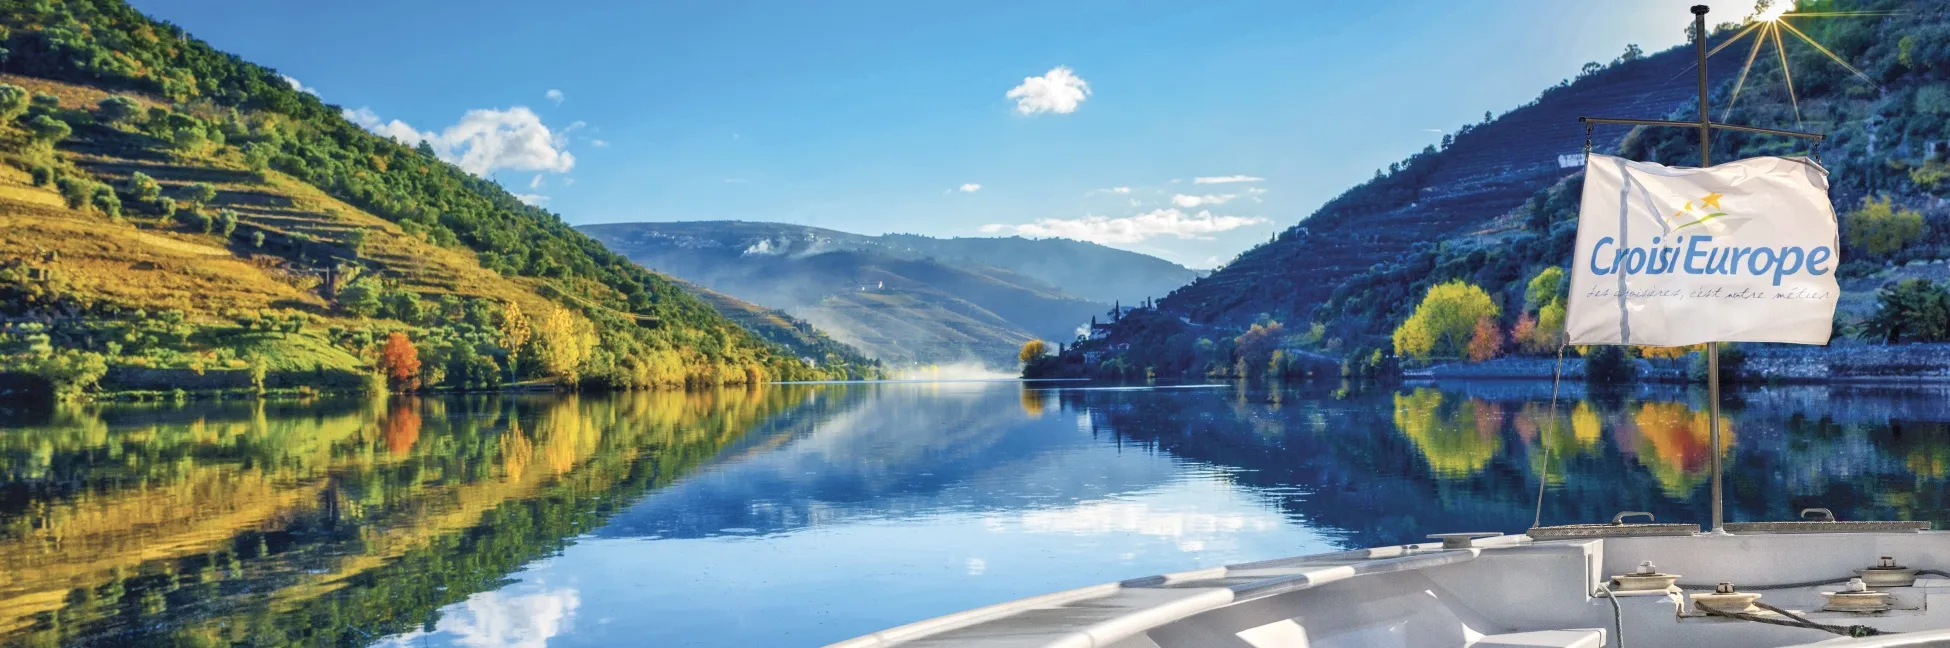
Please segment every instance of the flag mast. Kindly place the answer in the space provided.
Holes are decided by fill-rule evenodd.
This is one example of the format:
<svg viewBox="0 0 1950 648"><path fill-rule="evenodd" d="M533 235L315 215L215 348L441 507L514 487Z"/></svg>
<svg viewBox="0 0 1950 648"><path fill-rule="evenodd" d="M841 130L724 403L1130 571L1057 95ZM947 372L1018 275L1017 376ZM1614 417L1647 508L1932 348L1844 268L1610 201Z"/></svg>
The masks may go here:
<svg viewBox="0 0 1950 648"><path fill-rule="evenodd" d="M1826 138L1823 134L1742 126L1712 122L1709 117L1706 14L1710 11L1707 5L1694 5L1690 10L1694 17L1693 39L1697 55L1698 117L1697 122L1589 117L1580 117L1579 122L1587 124L1587 129L1596 124L1692 128L1699 132L1700 168L1711 167L1710 142L1712 130L1717 129L1800 138L1811 140L1817 145ZM1720 415L1719 341L1708 343L1706 352L1708 380L1709 414L1712 480L1711 485L1711 532L1718 534L1724 533L1722 458L1723 451Z"/></svg>

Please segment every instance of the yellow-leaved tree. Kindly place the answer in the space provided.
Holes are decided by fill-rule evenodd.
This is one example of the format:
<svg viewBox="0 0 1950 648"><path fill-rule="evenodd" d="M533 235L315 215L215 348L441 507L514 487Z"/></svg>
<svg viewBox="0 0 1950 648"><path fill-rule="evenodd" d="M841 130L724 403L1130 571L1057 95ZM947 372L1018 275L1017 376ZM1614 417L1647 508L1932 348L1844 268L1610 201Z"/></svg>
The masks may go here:
<svg viewBox="0 0 1950 648"><path fill-rule="evenodd" d="M1563 343L1566 318L1565 296L1561 289L1564 273L1560 267L1552 266L1539 271L1526 285L1525 298L1527 312L1521 316L1511 334L1512 341L1524 352L1538 354L1551 354Z"/></svg>
<svg viewBox="0 0 1950 648"><path fill-rule="evenodd" d="M1022 345L1019 354L1019 360L1026 365L1034 360L1043 356L1047 353L1047 347L1045 342L1039 339L1032 339Z"/></svg>
<svg viewBox="0 0 1950 648"><path fill-rule="evenodd" d="M504 304L500 331L503 345L509 354L510 383L518 380L517 364L520 351L528 342L532 335L532 326L517 302L510 300Z"/></svg>
<svg viewBox="0 0 1950 648"><path fill-rule="evenodd" d="M562 306L556 306L542 321L535 339L538 355L546 372L557 377L562 382L572 384L578 380L578 370L598 341L593 324Z"/></svg>
<svg viewBox="0 0 1950 648"><path fill-rule="evenodd" d="M1478 332L1478 323L1485 318L1496 318L1502 311L1487 293L1476 286L1457 279L1431 287L1414 311L1393 334L1393 343L1396 354L1421 360L1464 357Z"/></svg>
<svg viewBox="0 0 1950 648"><path fill-rule="evenodd" d="M1846 215L1844 220L1846 228L1845 240L1851 241L1856 248L1874 256L1884 256L1901 249L1922 236L1926 228L1924 220L1919 211L1893 205L1890 198L1884 196L1879 201L1870 197L1864 197L1862 206Z"/></svg>

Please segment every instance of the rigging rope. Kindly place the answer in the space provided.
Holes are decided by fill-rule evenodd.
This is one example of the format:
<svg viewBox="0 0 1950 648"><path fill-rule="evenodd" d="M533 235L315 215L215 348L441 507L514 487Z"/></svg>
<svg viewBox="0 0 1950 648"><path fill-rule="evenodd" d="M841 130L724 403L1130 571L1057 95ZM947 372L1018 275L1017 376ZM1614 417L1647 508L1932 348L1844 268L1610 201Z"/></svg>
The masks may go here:
<svg viewBox="0 0 1950 648"><path fill-rule="evenodd" d="M1558 420L1557 407L1565 350L1569 344L1560 344L1553 380L1551 402L1547 411L1550 421L1548 430L1543 436L1541 443L1543 451L1543 459L1539 474L1539 486L1533 528L1541 527L1541 512L1545 491L1548 481L1548 471L1550 454L1550 437L1554 436ZM1589 142L1587 138L1587 157L1589 154ZM1591 128L1587 126L1588 134Z"/></svg>
<svg viewBox="0 0 1950 648"><path fill-rule="evenodd" d="M1622 609L1613 592L1609 589L1608 583L1600 582L1599 587L1611 604L1614 620L1614 631L1617 648L1625 648L1622 618Z"/></svg>
<svg viewBox="0 0 1950 648"><path fill-rule="evenodd" d="M1779 615L1784 618L1778 618L1749 613L1721 611L1708 606L1695 603L1695 608L1708 615L1725 617L1773 625L1819 630L1847 637L1856 638L1883 635L1889 633L1869 626L1859 625L1850 625L1846 626L1823 624L1815 622L1783 609L1756 600L1751 605Z"/></svg>

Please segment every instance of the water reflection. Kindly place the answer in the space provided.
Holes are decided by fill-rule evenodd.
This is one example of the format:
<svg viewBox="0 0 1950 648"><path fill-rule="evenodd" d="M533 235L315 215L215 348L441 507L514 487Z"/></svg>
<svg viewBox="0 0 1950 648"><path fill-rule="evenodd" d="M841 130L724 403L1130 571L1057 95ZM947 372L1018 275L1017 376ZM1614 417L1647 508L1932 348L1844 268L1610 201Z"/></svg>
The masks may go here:
<svg viewBox="0 0 1950 648"><path fill-rule="evenodd" d="M803 403L797 392L765 390L692 394L639 394L600 399L487 397L174 406L105 406L58 411L46 420L0 433L6 483L0 511L0 632L20 644L360 644L429 623L438 608L492 588L504 574L553 551L600 523L624 498L672 480L720 452L766 420ZM476 606L493 604L491 598L466 600Z"/></svg>
<svg viewBox="0 0 1950 648"><path fill-rule="evenodd" d="M0 641L30 645L291 644L508 645L810 645L1015 597L1141 575L1340 548L1419 541L1425 533L1462 530L1520 531L1530 525L1543 481L1545 524L1603 521L1619 510L1652 510L1662 521L1704 519L1711 454L1703 394L1683 387L1588 393L1569 385L1552 410L1549 384L1494 381L1366 390L1343 385L1199 389L1110 389L984 384L779 386L717 393L454 398L88 407L9 417L0 444ZM1950 519L1950 412L1941 389L1789 386L1731 393L1725 409L1728 519L1791 519L1800 507L1826 506L1845 519Z"/></svg>

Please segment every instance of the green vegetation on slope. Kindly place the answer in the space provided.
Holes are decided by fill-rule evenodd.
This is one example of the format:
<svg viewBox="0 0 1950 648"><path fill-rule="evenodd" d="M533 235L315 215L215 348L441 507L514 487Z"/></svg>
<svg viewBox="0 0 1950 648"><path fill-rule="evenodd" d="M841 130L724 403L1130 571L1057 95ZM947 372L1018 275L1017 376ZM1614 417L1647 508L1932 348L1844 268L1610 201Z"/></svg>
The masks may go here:
<svg viewBox="0 0 1950 648"><path fill-rule="evenodd" d="M70 393L104 377L140 377L116 368L241 371L262 387L238 341L268 319L285 335L307 337L366 361L390 331L405 330L434 362L421 362L420 386L490 387L506 379L542 378L619 388L846 377L849 366L811 367L748 333L678 286L611 253L546 211L525 205L493 183L355 126L315 97L294 90L274 72L213 49L169 24L151 20L118 0L51 2L0 1L0 26L12 88L0 88L0 152L17 171L0 180L10 226L0 248L0 309L10 318L0 335L4 369L40 375ZM506 314L519 310L534 321L535 336L511 340ZM150 315L169 314L166 330L131 342L121 330L154 327ZM234 386L237 380L211 379L209 386ZM312 365L344 364L336 357Z"/></svg>
<svg viewBox="0 0 1950 648"><path fill-rule="evenodd" d="M1583 175L1534 176L1546 182L1505 209L1468 218L1444 218L1441 177L1462 158L1490 155L1465 148L1489 129L1561 127L1547 122L1508 123L1560 113L1636 73L1634 69L1691 52L1684 47L1640 61L1589 66L1579 82L1547 90L1538 102L1454 138L1452 147L1428 150L1334 200L1316 214L1211 276L1161 300L1159 317L1128 317L1109 342L1159 341L1108 357L1135 370L1193 372L1231 366L1222 347L1250 321L1280 321L1317 336L1290 336L1282 346L1336 354L1356 369L1373 370L1398 348L1393 339L1412 314L1431 287L1457 281L1487 292L1500 314L1489 321L1500 353L1554 354L1563 312L1554 295L1536 294L1532 284L1552 284L1544 292L1563 293L1562 270L1570 261ZM1778 59L1759 56L1730 112L1727 108L1747 43L1721 52L1712 62L1714 118L1733 123L1824 132L1831 137L1820 151L1842 221L1846 259L1839 274L1845 290L1836 330L1877 340L1934 340L1926 331L1950 329L1950 308L1942 325L1900 326L1894 313L1932 313L1921 285L1877 294L1879 288L1903 279L1950 280L1950 212L1939 206L1950 186L1944 139L1950 138L1950 64L1950 14L1890 1L1803 3L1803 12L1902 12L1897 15L1858 15L1796 22L1797 26L1869 76L1862 80L1811 49L1788 45L1797 101L1790 101ZM1345 276L1316 287L1298 285L1292 272L1270 260L1341 254L1348 242L1371 243L1387 236L1385 219L1424 218L1419 241L1402 244L1402 251L1364 262L1329 267ZM1614 141L1619 155L1685 167L1698 164L1697 136L1690 130L1640 128L1610 136L1598 131L1599 151ZM1714 139L1714 160L1809 153L1804 141L1720 132ZM1693 119L1697 110L1689 99L1646 116ZM1520 139L1494 143L1508 160L1531 152ZM1199 341L1219 347L1220 358L1200 361ZM1686 350L1644 349L1636 353L1653 358L1682 355ZM1722 25L1714 38L1727 38L1731 25ZM1446 332L1475 340L1474 330ZM1594 105L1607 115L1622 108Z"/></svg>

